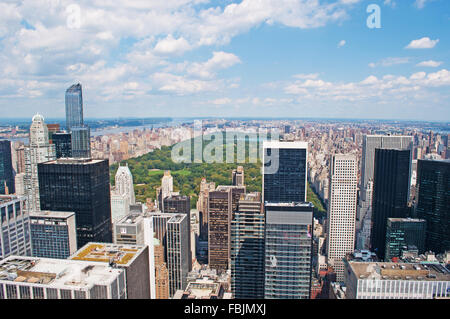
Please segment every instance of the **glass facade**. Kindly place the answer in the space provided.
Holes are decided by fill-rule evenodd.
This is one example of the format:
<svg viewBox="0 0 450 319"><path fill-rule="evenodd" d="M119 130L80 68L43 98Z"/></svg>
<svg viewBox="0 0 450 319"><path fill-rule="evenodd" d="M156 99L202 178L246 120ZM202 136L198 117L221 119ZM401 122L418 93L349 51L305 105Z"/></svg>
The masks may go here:
<svg viewBox="0 0 450 319"><path fill-rule="evenodd" d="M254 194L243 195L239 201L237 211L233 213L233 218L231 222L231 288L234 298L239 299L264 299L264 214L261 208L261 200L259 192Z"/></svg>
<svg viewBox="0 0 450 319"><path fill-rule="evenodd" d="M264 201L273 202L306 202L307 151L307 148L281 148L284 146L280 146L277 151L278 153L278 162L279 160L278 170L272 174L270 173L266 173L266 169L273 163L265 163L264 168L263 185L264 189ZM266 150L268 158L274 154L272 148L267 148Z"/></svg>
<svg viewBox="0 0 450 319"><path fill-rule="evenodd" d="M401 257L403 251L414 246L418 250L419 254L425 253L425 238L426 222L425 220L411 219L402 219L390 218L387 220L386 241L386 246L385 259L390 260L394 257Z"/></svg>
<svg viewBox="0 0 450 319"><path fill-rule="evenodd" d="M386 232L387 222L387 218L408 218L409 210L407 206L409 198L410 180L411 154L410 150L380 149L375 149L375 156L373 202L371 240L371 248L382 261L385 257Z"/></svg>
<svg viewBox="0 0 450 319"><path fill-rule="evenodd" d="M443 253L450 249L450 160L441 161L429 160L418 160L418 174L417 178L418 200L416 211L417 218L425 219L427 223L425 250L431 250L436 253Z"/></svg>
<svg viewBox="0 0 450 319"><path fill-rule="evenodd" d="M8 190L8 194L15 194L15 187L14 174L12 165L11 150L11 145L10 141L4 140L0 142L0 194L6 194L6 187Z"/></svg>
<svg viewBox="0 0 450 319"><path fill-rule="evenodd" d="M309 299L311 286L312 238L313 210L314 206L309 203L300 204L292 203L288 204L274 203L273 204L265 203L265 210L266 214L265 233L265 299Z"/></svg>
<svg viewBox="0 0 450 319"><path fill-rule="evenodd" d="M66 116L66 130L71 133L72 127L83 126L83 108L82 87L80 83L73 85L66 90L65 98Z"/></svg>
<svg viewBox="0 0 450 319"><path fill-rule="evenodd" d="M76 225L77 231L77 247L80 248L89 242L112 242L111 206L110 199L109 169L108 160L77 160L73 159L67 160L59 159L59 160L39 164L38 168L39 172L39 185L41 204L41 210L75 212Z"/></svg>
<svg viewBox="0 0 450 319"><path fill-rule="evenodd" d="M58 133L53 133L52 138L52 142L55 146L56 152L56 158L67 158L72 157L71 137L71 133L56 132Z"/></svg>

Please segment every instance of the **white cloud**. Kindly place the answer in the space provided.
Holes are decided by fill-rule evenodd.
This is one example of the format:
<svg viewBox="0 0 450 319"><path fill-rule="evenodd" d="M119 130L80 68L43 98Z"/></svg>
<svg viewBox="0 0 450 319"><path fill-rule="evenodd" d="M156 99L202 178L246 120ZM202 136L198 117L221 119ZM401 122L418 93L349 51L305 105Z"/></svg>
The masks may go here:
<svg viewBox="0 0 450 319"><path fill-rule="evenodd" d="M423 38L411 41L409 45L405 48L410 49L429 49L434 48L439 41L439 39L433 40L432 40L428 37L423 37Z"/></svg>
<svg viewBox="0 0 450 319"><path fill-rule="evenodd" d="M340 48L346 45L346 41L345 40L341 40L338 44L338 48Z"/></svg>
<svg viewBox="0 0 450 319"><path fill-rule="evenodd" d="M381 78L372 75L359 82L330 82L319 79L315 80L298 80L293 83L286 84L284 88L284 93L296 96L299 98L313 100L317 102L324 101L340 101L344 100L353 102L374 99L378 102L388 102L405 98L415 98L406 94L409 92L425 92L433 88L438 87L450 86L450 71L443 69L434 73L419 72L412 74L409 78L402 76L387 75Z"/></svg>
<svg viewBox="0 0 450 319"><path fill-rule="evenodd" d="M389 57L375 63L369 63L369 67L374 68L378 66L387 67L393 66L395 65L406 64L410 63L411 59L410 57Z"/></svg>
<svg viewBox="0 0 450 319"><path fill-rule="evenodd" d="M438 67L444 63L442 62L435 61L431 60L427 60L429 61L424 61L417 64L416 66L419 67Z"/></svg>
<svg viewBox="0 0 450 319"><path fill-rule="evenodd" d="M430 0L415 0L415 1L414 5L419 9L421 9L425 7L425 4Z"/></svg>
<svg viewBox="0 0 450 319"><path fill-rule="evenodd" d="M161 54L175 54L179 55L190 49L191 47L187 41L182 37L175 39L170 33L166 38L159 41L156 45L154 49L155 52Z"/></svg>

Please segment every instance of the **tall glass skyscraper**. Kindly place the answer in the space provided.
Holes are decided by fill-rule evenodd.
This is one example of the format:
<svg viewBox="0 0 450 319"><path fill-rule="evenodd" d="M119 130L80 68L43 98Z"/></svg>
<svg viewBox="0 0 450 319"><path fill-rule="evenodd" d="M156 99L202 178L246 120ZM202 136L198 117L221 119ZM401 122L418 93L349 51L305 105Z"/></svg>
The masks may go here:
<svg viewBox="0 0 450 319"><path fill-rule="evenodd" d="M75 217L77 229L77 247L80 248L89 242L112 242L111 204L110 199L109 166L107 160L75 159L60 159L38 164L39 178L40 202L42 210L75 212Z"/></svg>
<svg viewBox="0 0 450 319"><path fill-rule="evenodd" d="M65 97L66 117L66 130L71 133L72 127L80 127L84 125L83 118L83 104L82 91L82 87L80 83L70 86L66 91Z"/></svg>
<svg viewBox="0 0 450 319"><path fill-rule="evenodd" d="M418 218L425 219L427 223L425 250L430 250L436 253L443 253L450 249L450 160L418 160L418 173L417 177L418 199L416 210L416 215Z"/></svg>
<svg viewBox="0 0 450 319"><path fill-rule="evenodd" d="M313 212L314 206L310 203L269 203L265 202L265 209L266 218L265 227L265 299L309 299L311 287L312 261L312 238Z"/></svg>
<svg viewBox="0 0 450 319"><path fill-rule="evenodd" d="M72 156L75 158L91 158L90 145L90 130L88 126L84 125L83 112L83 108L82 87L80 83L73 85L66 90L65 98L66 110L66 129L71 135Z"/></svg>
<svg viewBox="0 0 450 319"><path fill-rule="evenodd" d="M14 172L13 172L11 152L11 142L3 139L0 143L0 194L6 194L6 190L8 190L8 194L14 194L15 192Z"/></svg>
<svg viewBox="0 0 450 319"><path fill-rule="evenodd" d="M263 200L269 202L306 202L307 186L307 154L308 144L305 142L289 142L265 141L263 145L264 151L263 192Z"/></svg>
<svg viewBox="0 0 450 319"><path fill-rule="evenodd" d="M411 154L411 150L376 149L375 153L373 207L372 219L373 223L371 233L371 248L382 261L385 257L386 231L388 218L403 218L408 217L409 210L407 206L409 198L410 180Z"/></svg>
<svg viewBox="0 0 450 319"><path fill-rule="evenodd" d="M250 193L248 194L242 194L238 202L237 210L233 213L233 217L231 223L231 288L234 298L239 299L264 299L264 213L262 209L261 197L261 193Z"/></svg>
<svg viewBox="0 0 450 319"><path fill-rule="evenodd" d="M401 257L403 251L408 250L412 248L417 249L418 253L421 254L425 252L424 248L425 246L425 239L426 221L421 219L401 218L388 218L387 222L386 241L386 246L385 259L388 261L395 257Z"/></svg>

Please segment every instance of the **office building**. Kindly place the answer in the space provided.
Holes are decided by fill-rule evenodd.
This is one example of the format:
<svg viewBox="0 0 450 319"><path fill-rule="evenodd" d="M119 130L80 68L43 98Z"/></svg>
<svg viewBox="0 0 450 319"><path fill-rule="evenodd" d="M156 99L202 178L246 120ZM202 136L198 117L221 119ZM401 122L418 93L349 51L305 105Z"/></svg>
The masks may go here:
<svg viewBox="0 0 450 319"><path fill-rule="evenodd" d="M68 158L72 157L72 150L71 135L70 133L62 132L56 132L52 134L52 142L55 146L56 156L56 158Z"/></svg>
<svg viewBox="0 0 450 319"><path fill-rule="evenodd" d="M264 151L263 155L264 159L263 176L263 200L269 202L306 202L307 186L307 164L308 144L305 142L290 142L264 141L263 146Z"/></svg>
<svg viewBox="0 0 450 319"><path fill-rule="evenodd" d="M172 195L173 190L173 178L170 171L165 171L161 183L161 193L162 191L161 198L161 204L165 197ZM160 210L163 211L162 207L160 207Z"/></svg>
<svg viewBox="0 0 450 319"><path fill-rule="evenodd" d="M11 142L6 140L0 140L0 194L15 194L15 184L13 167L12 162L11 146Z"/></svg>
<svg viewBox="0 0 450 319"><path fill-rule="evenodd" d="M155 238L154 241L154 252L155 274L155 299L169 299L169 273L167 267L167 263L165 262L165 258L164 247L159 240Z"/></svg>
<svg viewBox="0 0 450 319"><path fill-rule="evenodd" d="M374 183L372 217L371 244L371 250L375 252L382 261L385 256L386 232L387 218L403 218L408 217L409 213L408 205L410 184L411 151L407 150L381 149L375 149Z"/></svg>
<svg viewBox="0 0 450 319"><path fill-rule="evenodd" d="M77 260L102 263L115 266L117 268L122 268L125 270L126 285L126 290L127 299L150 299L150 288L149 249L147 246L129 245L119 245L108 243L88 243L73 254L70 258L72 260Z"/></svg>
<svg viewBox="0 0 450 319"><path fill-rule="evenodd" d="M72 157L77 158L91 158L90 141L90 130L88 126L83 126L77 127L73 126L71 129L71 151Z"/></svg>
<svg viewBox="0 0 450 319"><path fill-rule="evenodd" d="M90 242L99 242L112 243L111 205L110 198L109 169L108 160L76 159L60 159L39 164L39 182L41 206L41 210L64 211L75 212L75 216L77 229L77 246L80 248Z"/></svg>
<svg viewBox="0 0 450 319"><path fill-rule="evenodd" d="M385 261L391 261L395 257L400 258L403 252L409 250L413 247L421 254L425 252L425 244L426 220L406 218L388 218L387 223Z"/></svg>
<svg viewBox="0 0 450 319"><path fill-rule="evenodd" d="M349 253L353 252L355 247L355 230L357 197L357 177L358 172L356 155L334 155L331 159L330 175L329 202L328 206L327 227L327 257L328 265L333 268L338 282L344 282L344 265L342 259Z"/></svg>
<svg viewBox="0 0 450 319"><path fill-rule="evenodd" d="M118 194L114 189L112 192L111 190L111 218L113 223L116 221L121 219L126 216L130 214L130 207L129 198L125 195Z"/></svg>
<svg viewBox="0 0 450 319"><path fill-rule="evenodd" d="M121 166L119 162L119 166L115 176L115 192L128 198L129 204L132 205L136 204L135 197L133 178L132 174L127 163L126 166Z"/></svg>
<svg viewBox="0 0 450 319"><path fill-rule="evenodd" d="M35 257L27 257L11 256L0 262L0 299L127 299L127 287L125 273L125 269L113 267L105 263L92 262L75 260L41 258Z"/></svg>
<svg viewBox="0 0 450 319"><path fill-rule="evenodd" d="M447 299L450 297L450 271L444 265L437 263L431 263L427 264L419 263L407 263L357 262L349 260L345 260L346 272L346 290L345 294L347 299L438 299L442 298Z"/></svg>
<svg viewBox="0 0 450 319"><path fill-rule="evenodd" d="M30 219L29 214L25 209L25 198L12 195L0 195L0 219L1 223L0 234L0 259L2 259L12 255L31 256L32 252L32 246L30 232Z"/></svg>
<svg viewBox="0 0 450 319"><path fill-rule="evenodd" d="M141 214L132 213L118 220L113 223L114 231L114 244L144 245L144 226L143 222L144 216Z"/></svg>
<svg viewBox="0 0 450 319"><path fill-rule="evenodd" d="M18 196L25 196L25 177L26 177L25 173L20 173L15 175L15 190L16 190L15 194Z"/></svg>
<svg viewBox="0 0 450 319"><path fill-rule="evenodd" d="M207 182L205 178L202 178L199 195L197 203L197 209L199 213L199 227L200 233L199 237L201 241L206 241L208 236L208 208L209 192L214 191L216 187L214 182Z"/></svg>
<svg viewBox="0 0 450 319"><path fill-rule="evenodd" d="M25 195L27 198L27 209L30 211L36 211L40 210L39 180L38 177L38 164L48 161L56 159L56 155L55 146L49 143L47 126L45 124L44 119L41 115L37 114L33 117L30 131L29 146L25 148L25 176L24 180L25 184Z"/></svg>
<svg viewBox="0 0 450 319"><path fill-rule="evenodd" d="M76 228L75 213L70 212L42 211L30 212L30 226L32 245L32 256L37 257L66 259L75 252L77 248L76 233Z"/></svg>
<svg viewBox="0 0 450 319"><path fill-rule="evenodd" d="M66 90L65 97L65 103L66 125L66 129L69 133L72 131L72 127L78 127L83 126L84 122L83 117L83 106L82 87L80 83L71 86Z"/></svg>
<svg viewBox="0 0 450 319"><path fill-rule="evenodd" d="M360 202L358 207L357 220L362 221L365 215L372 207L372 202L367 193L370 188L368 186L369 182L374 180L375 149L387 149L410 150L411 157L409 161L412 161L413 145L411 136L373 135L364 135L363 140L363 146L361 164Z"/></svg>
<svg viewBox="0 0 450 319"><path fill-rule="evenodd" d="M265 202L265 209L265 299L309 299L311 288L312 264L312 238L313 212L314 206L310 203L269 203Z"/></svg>
<svg viewBox="0 0 450 319"><path fill-rule="evenodd" d="M416 211L416 217L426 220L427 225L425 249L434 251L436 253L443 253L450 250L450 160L418 160L418 176L417 180L418 196Z"/></svg>
<svg viewBox="0 0 450 319"><path fill-rule="evenodd" d="M248 194L241 194L238 204L237 209L234 213L231 223L231 291L235 299L264 299L264 213L262 209L261 197L261 193L250 193Z"/></svg>
<svg viewBox="0 0 450 319"><path fill-rule="evenodd" d="M232 185L235 186L243 186L245 185L244 178L244 169L242 166L238 166L237 169L233 170L232 173Z"/></svg>

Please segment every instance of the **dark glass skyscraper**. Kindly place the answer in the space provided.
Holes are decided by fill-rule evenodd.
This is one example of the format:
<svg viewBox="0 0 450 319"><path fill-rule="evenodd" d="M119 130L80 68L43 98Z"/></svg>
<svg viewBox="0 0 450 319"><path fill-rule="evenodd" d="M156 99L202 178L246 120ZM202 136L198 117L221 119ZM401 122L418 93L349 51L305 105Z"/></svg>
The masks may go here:
<svg viewBox="0 0 450 319"><path fill-rule="evenodd" d="M436 253L443 253L447 250L450 250L450 160L418 160L417 186L418 190L418 201L416 209L416 216L426 220L427 224L425 250L430 250Z"/></svg>
<svg viewBox="0 0 450 319"><path fill-rule="evenodd" d="M231 223L231 288L234 298L239 299L264 299L264 213L261 206L261 193L251 193L249 194L242 194L238 202L237 209L234 213Z"/></svg>
<svg viewBox="0 0 450 319"><path fill-rule="evenodd" d="M307 152L308 144L305 142L283 142L272 141L268 142L264 142L264 161L263 184L263 200L269 202L306 202L307 166Z"/></svg>
<svg viewBox="0 0 450 319"><path fill-rule="evenodd" d="M387 222L386 239L386 246L385 259L388 261L395 257L401 257L403 251L411 249L413 246L417 249L419 254L424 253L425 243L425 239L426 221L421 219L401 218L388 218Z"/></svg>
<svg viewBox="0 0 450 319"><path fill-rule="evenodd" d="M56 158L68 158L72 157L71 137L70 133L61 132L57 132L52 134L52 142L55 146L56 154Z"/></svg>
<svg viewBox="0 0 450 319"><path fill-rule="evenodd" d="M6 187L8 190L8 194L14 194L15 192L14 172L13 172L11 152L11 145L10 141L6 140L2 140L0 143L0 194L6 194Z"/></svg>
<svg viewBox="0 0 450 319"><path fill-rule="evenodd" d="M109 169L108 160L74 159L58 159L58 160L41 163L38 166L40 201L41 210L66 211L75 212L75 217L77 229L77 247L80 248L89 242L112 242L112 231L110 197Z"/></svg>
<svg viewBox="0 0 450 319"><path fill-rule="evenodd" d="M84 122L83 121L83 104L82 91L82 87L80 83L73 85L66 90L65 98L66 116L66 130L71 133L72 127L78 127L83 126Z"/></svg>
<svg viewBox="0 0 450 319"><path fill-rule="evenodd" d="M409 150L383 149L375 149L373 203L371 239L371 247L380 259L384 259L385 255L386 232L387 218L403 218L408 217L409 210L407 205L409 199L411 155Z"/></svg>

